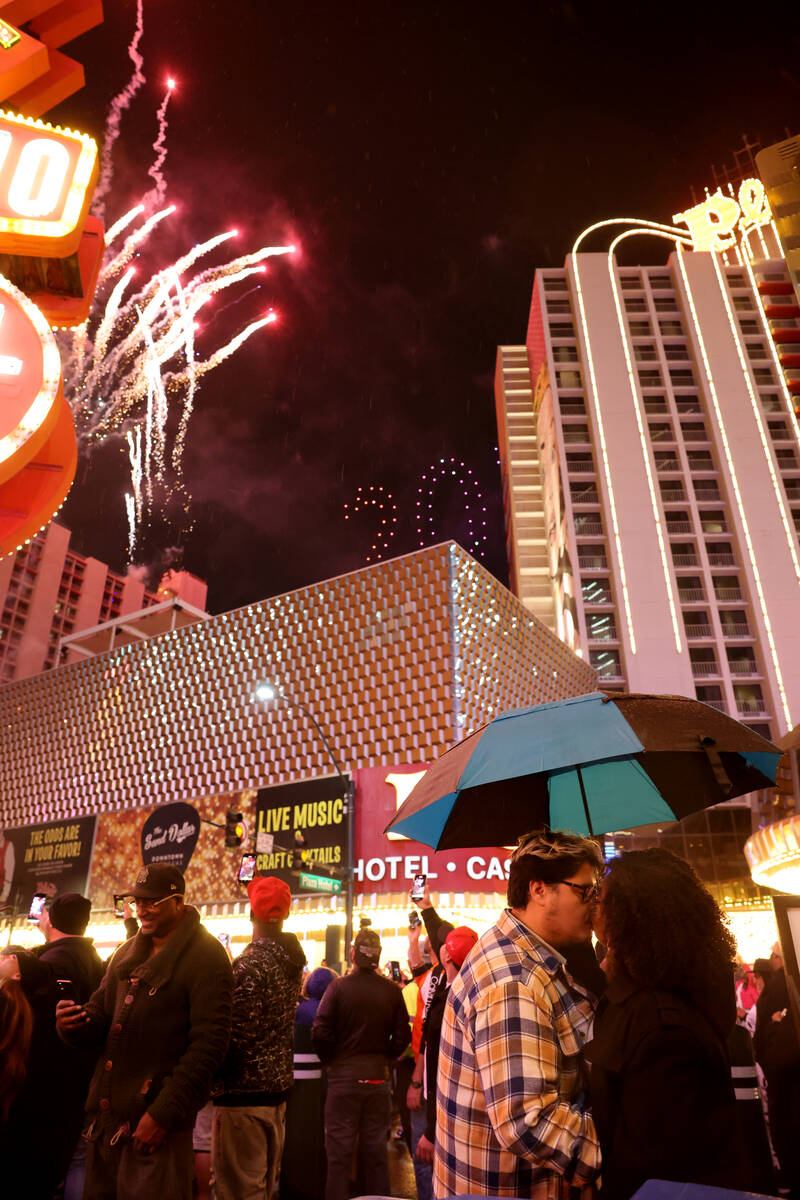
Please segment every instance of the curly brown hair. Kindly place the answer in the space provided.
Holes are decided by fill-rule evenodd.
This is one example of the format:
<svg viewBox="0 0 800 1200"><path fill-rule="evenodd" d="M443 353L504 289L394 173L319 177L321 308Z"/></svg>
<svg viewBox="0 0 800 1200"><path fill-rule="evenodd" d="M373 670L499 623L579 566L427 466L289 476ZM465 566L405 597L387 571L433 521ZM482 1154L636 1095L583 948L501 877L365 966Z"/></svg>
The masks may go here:
<svg viewBox="0 0 800 1200"><path fill-rule="evenodd" d="M7 1120L11 1104L23 1085L26 1075L26 1067L33 1027L33 1012L18 980L9 980L0 991L0 1061L3 1065L0 1075L0 1124Z"/></svg>
<svg viewBox="0 0 800 1200"><path fill-rule="evenodd" d="M679 993L698 1004L713 1019L719 1015L722 996L726 1007L732 993L732 966L737 947L718 906L690 865L667 849L655 848L625 853L610 864L600 898L603 935L616 969L621 969L634 983Z"/></svg>

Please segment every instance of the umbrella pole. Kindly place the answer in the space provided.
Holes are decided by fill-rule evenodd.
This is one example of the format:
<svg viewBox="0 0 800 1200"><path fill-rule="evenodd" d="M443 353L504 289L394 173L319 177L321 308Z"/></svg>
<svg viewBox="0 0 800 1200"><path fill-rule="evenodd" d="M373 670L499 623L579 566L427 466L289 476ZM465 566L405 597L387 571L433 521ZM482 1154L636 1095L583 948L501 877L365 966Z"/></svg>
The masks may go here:
<svg viewBox="0 0 800 1200"><path fill-rule="evenodd" d="M577 775L587 823L589 835L594 837L594 833L591 820L588 803L580 766L577 766Z"/></svg>

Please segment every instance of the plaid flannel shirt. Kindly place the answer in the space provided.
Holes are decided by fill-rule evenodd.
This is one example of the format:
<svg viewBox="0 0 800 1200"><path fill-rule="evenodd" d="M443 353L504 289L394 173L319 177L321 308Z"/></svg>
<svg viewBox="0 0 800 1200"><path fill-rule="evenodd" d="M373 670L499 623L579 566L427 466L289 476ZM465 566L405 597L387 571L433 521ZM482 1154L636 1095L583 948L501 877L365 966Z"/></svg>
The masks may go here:
<svg viewBox="0 0 800 1200"><path fill-rule="evenodd" d="M437 1198L468 1193L556 1200L572 1195L570 1188L584 1189L587 1197L600 1168L600 1149L594 1125L580 1094L583 1077L581 1048L593 1015L592 1000L566 973L562 959L507 909L476 944L450 988L442 1030L438 1072L434 1191Z"/></svg>

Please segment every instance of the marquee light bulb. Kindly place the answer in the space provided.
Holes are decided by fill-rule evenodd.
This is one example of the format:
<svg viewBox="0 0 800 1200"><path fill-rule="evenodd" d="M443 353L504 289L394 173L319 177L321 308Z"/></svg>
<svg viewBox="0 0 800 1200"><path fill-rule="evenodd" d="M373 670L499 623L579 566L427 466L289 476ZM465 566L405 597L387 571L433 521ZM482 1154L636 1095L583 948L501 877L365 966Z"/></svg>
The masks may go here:
<svg viewBox="0 0 800 1200"><path fill-rule="evenodd" d="M255 696L258 701L263 702L268 702L274 700L277 695L274 685L268 682L263 682L258 684L255 690Z"/></svg>

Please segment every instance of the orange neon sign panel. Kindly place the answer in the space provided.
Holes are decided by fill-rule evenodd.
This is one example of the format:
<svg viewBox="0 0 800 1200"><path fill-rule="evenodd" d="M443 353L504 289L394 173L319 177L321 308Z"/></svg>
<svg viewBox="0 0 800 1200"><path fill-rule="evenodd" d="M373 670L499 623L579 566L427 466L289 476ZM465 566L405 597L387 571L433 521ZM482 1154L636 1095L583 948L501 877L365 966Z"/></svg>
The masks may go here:
<svg viewBox="0 0 800 1200"><path fill-rule="evenodd" d="M74 477L77 454L75 434L69 409L63 396L60 358L52 331L40 310L18 289L0 275L0 555L13 550L47 522L65 498Z"/></svg>
<svg viewBox="0 0 800 1200"><path fill-rule="evenodd" d="M78 248L98 172L97 145L91 137L0 110L0 252L65 257L74 253Z"/></svg>

